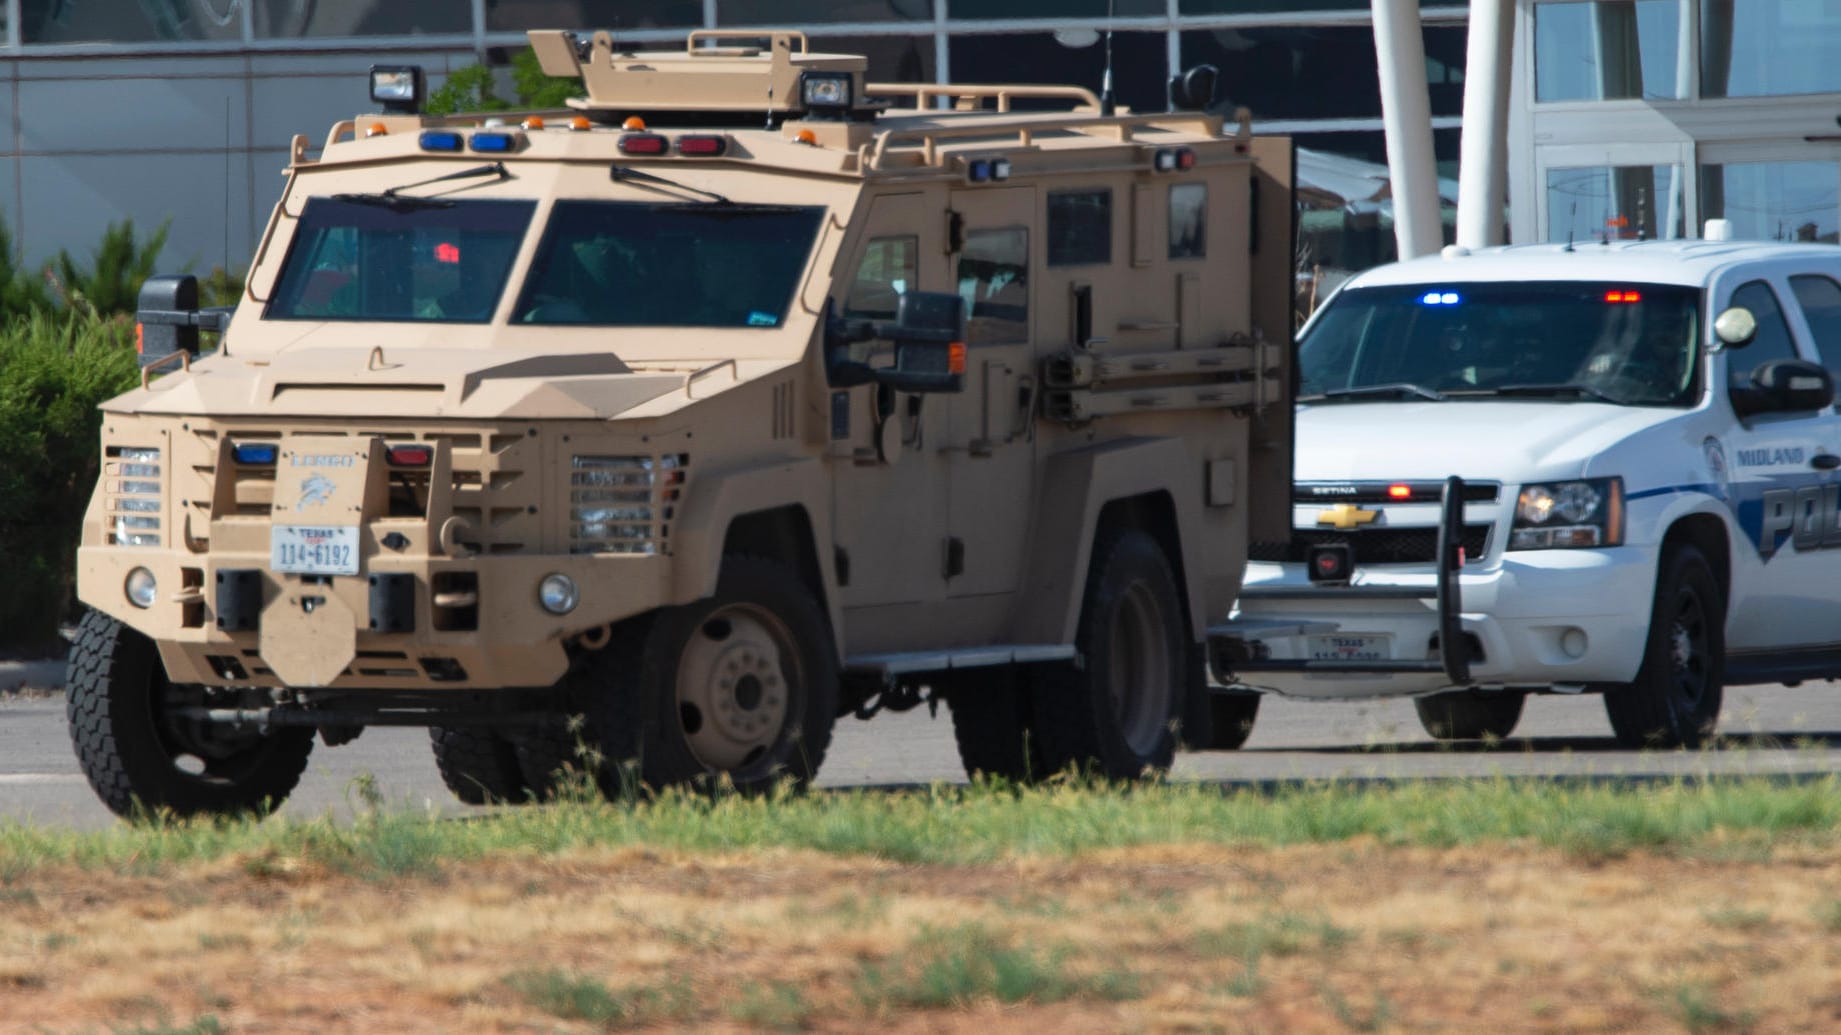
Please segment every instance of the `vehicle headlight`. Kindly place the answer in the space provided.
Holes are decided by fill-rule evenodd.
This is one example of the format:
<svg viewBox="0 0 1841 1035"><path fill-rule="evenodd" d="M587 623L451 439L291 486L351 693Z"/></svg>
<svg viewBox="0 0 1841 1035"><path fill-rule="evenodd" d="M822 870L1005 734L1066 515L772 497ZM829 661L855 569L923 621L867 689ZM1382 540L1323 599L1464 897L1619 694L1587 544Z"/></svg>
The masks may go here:
<svg viewBox="0 0 1841 1035"><path fill-rule="evenodd" d="M144 609L152 607L157 598L157 580L151 571L144 567L135 567L129 573L125 581L124 588L127 597L135 606Z"/></svg>
<svg viewBox="0 0 1841 1035"><path fill-rule="evenodd" d="M552 573L541 580L538 593L541 606L552 614L561 615L571 612L579 601L579 593L576 583L569 576L559 573Z"/></svg>
<svg viewBox="0 0 1841 1035"><path fill-rule="evenodd" d="M1604 478L1525 485L1522 489L1517 502L1509 549L1516 550L1612 546L1621 544L1623 536L1623 494L1621 478Z"/></svg>

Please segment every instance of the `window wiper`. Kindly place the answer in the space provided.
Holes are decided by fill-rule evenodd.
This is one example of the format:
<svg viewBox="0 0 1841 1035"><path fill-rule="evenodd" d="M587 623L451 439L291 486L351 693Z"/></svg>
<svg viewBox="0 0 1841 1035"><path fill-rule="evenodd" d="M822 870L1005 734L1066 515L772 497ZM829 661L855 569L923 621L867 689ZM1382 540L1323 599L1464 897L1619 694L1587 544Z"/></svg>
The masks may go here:
<svg viewBox="0 0 1841 1035"><path fill-rule="evenodd" d="M332 200L385 207L395 212L404 212L453 207L454 202L446 199L404 195L402 191L441 182L492 175L500 182L512 176L501 161L444 174L425 180L390 188L380 193L351 193L334 195Z"/></svg>
<svg viewBox="0 0 1841 1035"><path fill-rule="evenodd" d="M1421 399L1431 401L1444 401L1447 397L1438 391L1408 382L1397 382L1382 384L1328 389L1316 395L1299 396L1298 401L1305 402L1322 399L1343 399L1376 396L1386 396Z"/></svg>
<svg viewBox="0 0 1841 1035"><path fill-rule="evenodd" d="M1608 394L1591 385L1575 382L1558 383L1528 383L1505 385L1494 389L1493 393L1500 396L1576 396L1617 405L1628 405L1627 400Z"/></svg>
<svg viewBox="0 0 1841 1035"><path fill-rule="evenodd" d="M726 196L645 171L616 164L610 167L610 178L617 182L629 182L650 187L667 187L686 192L701 195L709 199L709 203L721 205L734 204Z"/></svg>

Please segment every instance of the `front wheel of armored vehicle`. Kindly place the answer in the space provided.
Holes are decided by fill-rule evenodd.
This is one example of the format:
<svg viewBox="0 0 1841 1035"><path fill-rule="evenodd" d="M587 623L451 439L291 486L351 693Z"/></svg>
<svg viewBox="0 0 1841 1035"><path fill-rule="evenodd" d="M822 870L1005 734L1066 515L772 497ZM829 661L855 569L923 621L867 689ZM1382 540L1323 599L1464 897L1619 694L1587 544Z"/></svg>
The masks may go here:
<svg viewBox="0 0 1841 1035"><path fill-rule="evenodd" d="M312 750L314 730L309 727L283 727L266 733L178 716L176 709L205 702L204 688L169 684L153 642L105 614L89 612L83 617L68 660L67 713L73 744L88 781L107 807L120 816L267 813L280 805L296 785Z"/></svg>
<svg viewBox="0 0 1841 1035"><path fill-rule="evenodd" d="M1415 698L1414 704L1424 730L1435 739L1445 741L1504 739L1512 733L1521 718L1526 693L1507 691L1489 693L1465 689Z"/></svg>
<svg viewBox="0 0 1841 1035"><path fill-rule="evenodd" d="M665 609L620 627L607 647L591 655L571 678L571 697L585 711L602 755L602 790L613 797L630 792L628 773L651 790L725 778L743 792L763 791L784 778L803 785L815 775L829 746L840 689L833 640L824 612L795 570L775 560L733 555L724 559L716 594L691 604Z"/></svg>
<svg viewBox="0 0 1841 1035"><path fill-rule="evenodd" d="M1135 779L1172 764L1178 720L1189 679L1190 649L1175 577L1159 543L1144 531L1128 530L1107 535L1096 546L1087 581L1076 642L1081 662L1044 666L1034 683L1033 708L1044 760L1052 772L1073 765L1111 779Z"/></svg>
<svg viewBox="0 0 1841 1035"><path fill-rule="evenodd" d="M1719 584L1705 556L1691 545L1670 546L1662 555L1650 629L1641 666L1633 683L1611 686L1604 690L1605 708L1618 741L1628 748L1696 747L1714 731L1722 705L1725 604Z"/></svg>

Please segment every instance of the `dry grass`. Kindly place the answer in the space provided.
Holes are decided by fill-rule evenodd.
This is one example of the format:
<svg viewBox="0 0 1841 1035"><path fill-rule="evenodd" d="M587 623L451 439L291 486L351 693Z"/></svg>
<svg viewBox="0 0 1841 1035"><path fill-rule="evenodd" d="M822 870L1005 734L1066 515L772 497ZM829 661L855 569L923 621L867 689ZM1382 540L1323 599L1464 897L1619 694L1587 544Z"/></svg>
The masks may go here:
<svg viewBox="0 0 1841 1035"><path fill-rule="evenodd" d="M1181 844L961 863L903 862L791 849L712 854L611 846L493 855L422 874L383 879L313 862L280 868L237 856L114 878L69 863L35 869L0 890L0 1029L36 1031L587 1031L632 1027L661 1030L980 1031L1812 1031L1841 1029L1841 847L1808 844L1761 852L1586 856L1525 843L1425 847L1361 838L1331 844L1269 847Z"/></svg>

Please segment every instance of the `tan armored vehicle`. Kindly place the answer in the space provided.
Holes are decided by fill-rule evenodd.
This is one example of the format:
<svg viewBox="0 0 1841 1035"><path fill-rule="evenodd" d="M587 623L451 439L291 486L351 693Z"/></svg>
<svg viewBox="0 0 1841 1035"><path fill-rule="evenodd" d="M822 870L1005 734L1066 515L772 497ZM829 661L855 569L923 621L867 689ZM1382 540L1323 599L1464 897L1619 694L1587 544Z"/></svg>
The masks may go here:
<svg viewBox="0 0 1841 1035"><path fill-rule="evenodd" d="M606 787L727 779L743 789L817 772L837 717L947 701L967 768L1025 778L1079 762L1120 777L1169 764L1176 744L1234 746L1255 699L1212 695L1203 673L1206 630L1236 599L1251 522L1282 538L1289 521L1290 143L1229 131L1203 112L1111 113L1081 88L866 84L863 58L810 53L800 33L693 33L684 51L625 53L611 38L532 32L545 71L583 78L588 96L570 110L487 120L384 113L338 124L315 159L297 136L283 191L234 314L199 313L186 278L156 279L142 301L148 380L105 407L103 473L84 526L79 594L91 608L71 657L70 726L86 774L109 808L210 812L273 807L293 788L317 736L337 745L371 725L428 725L446 783L467 802L541 798L579 739ZM413 104L420 75L386 68L373 75L374 97ZM1198 72L1173 91L1198 110L1212 88ZM221 348L195 356L199 327L222 327Z"/></svg>

